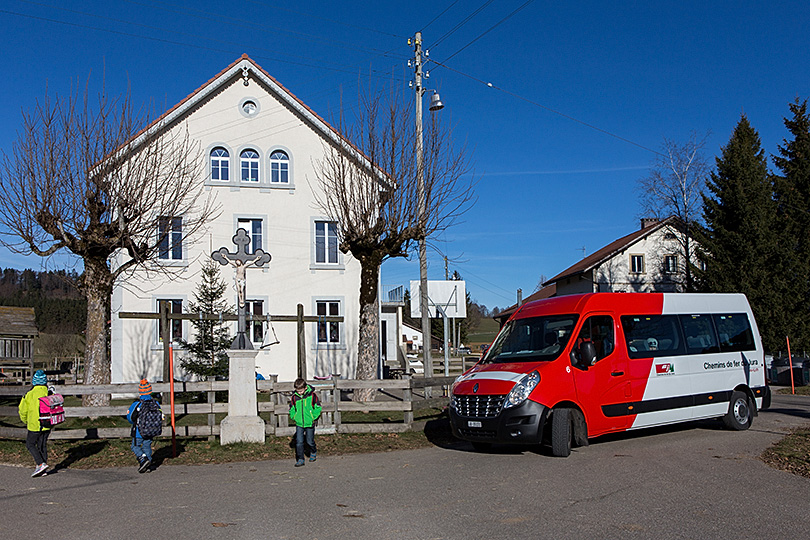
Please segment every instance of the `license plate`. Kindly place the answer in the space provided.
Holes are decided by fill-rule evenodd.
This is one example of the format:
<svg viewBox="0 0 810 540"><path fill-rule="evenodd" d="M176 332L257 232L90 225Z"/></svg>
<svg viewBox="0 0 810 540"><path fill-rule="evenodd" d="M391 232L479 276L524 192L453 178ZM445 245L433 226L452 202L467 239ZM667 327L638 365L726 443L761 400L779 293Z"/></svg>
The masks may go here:
<svg viewBox="0 0 810 540"><path fill-rule="evenodd" d="M468 421L468 427L473 428L480 428L482 427L482 423L479 421Z"/></svg>

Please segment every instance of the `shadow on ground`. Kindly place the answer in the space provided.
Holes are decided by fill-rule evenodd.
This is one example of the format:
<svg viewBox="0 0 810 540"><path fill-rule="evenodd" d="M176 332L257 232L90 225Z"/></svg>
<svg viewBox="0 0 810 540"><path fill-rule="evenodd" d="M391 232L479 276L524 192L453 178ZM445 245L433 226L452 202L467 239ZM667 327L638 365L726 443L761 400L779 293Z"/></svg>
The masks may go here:
<svg viewBox="0 0 810 540"><path fill-rule="evenodd" d="M93 440L78 443L69 449L66 456L54 467L53 472L58 471L69 467L79 461L99 453L110 444L105 440Z"/></svg>

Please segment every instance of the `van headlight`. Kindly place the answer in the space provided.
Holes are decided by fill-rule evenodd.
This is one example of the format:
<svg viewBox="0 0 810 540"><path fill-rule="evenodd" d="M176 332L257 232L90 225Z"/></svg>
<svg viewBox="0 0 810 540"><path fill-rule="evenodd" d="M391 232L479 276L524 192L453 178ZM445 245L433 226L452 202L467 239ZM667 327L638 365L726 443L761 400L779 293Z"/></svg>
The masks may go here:
<svg viewBox="0 0 810 540"><path fill-rule="evenodd" d="M504 403L504 409L520 405L527 399L540 380L540 374L536 371L533 372L524 376L513 388L507 396Z"/></svg>

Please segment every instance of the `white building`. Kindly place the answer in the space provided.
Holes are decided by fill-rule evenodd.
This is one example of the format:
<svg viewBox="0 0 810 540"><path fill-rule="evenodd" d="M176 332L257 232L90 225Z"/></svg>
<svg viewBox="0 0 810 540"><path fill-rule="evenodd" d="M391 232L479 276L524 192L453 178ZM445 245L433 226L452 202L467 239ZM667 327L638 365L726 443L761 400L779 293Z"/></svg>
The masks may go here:
<svg viewBox="0 0 810 540"><path fill-rule="evenodd" d="M160 302L169 301L173 312L185 312L199 283L201 263L222 246L233 252L232 238L239 227L248 230L252 249L260 247L273 258L264 268L249 267L246 275L248 308L253 315L296 315L297 304L303 304L305 315L343 315L345 323L308 323L306 329L307 371L308 376L338 373L345 377L354 376L358 342L360 263L338 250L335 225L319 212L315 196L321 190L314 164L325 155L325 145L347 148L335 130L249 58L244 55L167 112L156 124L167 130L185 129L204 155L203 165L199 173L199 189L214 198L220 213L197 239L177 244L169 234L159 262L174 271L171 276L142 271L116 284L112 299L112 382L134 381L144 376L157 380L162 378L162 350L156 321L119 319L117 312L157 312ZM249 329L255 349L273 342L258 353L256 370L263 375L277 374L280 380L293 380L297 375L296 323L253 324ZM173 323L172 336L191 340L193 328L187 321ZM222 266L222 277L231 285L235 279L232 266ZM171 219L165 224L174 231L182 231L182 219ZM228 301L236 305L236 289L230 288Z"/></svg>

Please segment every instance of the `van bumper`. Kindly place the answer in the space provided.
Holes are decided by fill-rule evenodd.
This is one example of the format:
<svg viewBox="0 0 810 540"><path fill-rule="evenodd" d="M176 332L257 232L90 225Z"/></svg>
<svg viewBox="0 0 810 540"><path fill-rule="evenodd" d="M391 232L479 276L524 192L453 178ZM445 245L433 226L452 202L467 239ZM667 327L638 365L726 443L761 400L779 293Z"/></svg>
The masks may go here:
<svg viewBox="0 0 810 540"><path fill-rule="evenodd" d="M497 416L488 418L484 417L470 417L460 415L454 407L449 408L450 417L453 434L460 439L475 442L537 444L541 442L543 430L548 413L548 408L541 404L527 399L522 405L501 410Z"/></svg>

